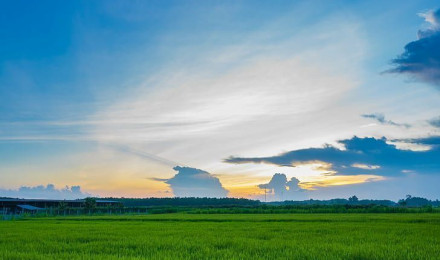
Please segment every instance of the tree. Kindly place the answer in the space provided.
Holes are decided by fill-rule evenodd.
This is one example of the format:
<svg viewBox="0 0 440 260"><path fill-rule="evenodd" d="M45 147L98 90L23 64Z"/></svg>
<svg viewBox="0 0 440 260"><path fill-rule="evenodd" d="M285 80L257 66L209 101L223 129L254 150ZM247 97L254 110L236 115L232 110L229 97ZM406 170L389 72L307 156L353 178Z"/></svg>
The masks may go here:
<svg viewBox="0 0 440 260"><path fill-rule="evenodd" d="M85 197L84 203L85 209L89 210L90 213L90 210L92 210L96 208L96 199L91 197L87 197L86 199Z"/></svg>
<svg viewBox="0 0 440 260"><path fill-rule="evenodd" d="M398 204L403 207L405 207L407 205L407 201L403 199L402 199L398 201Z"/></svg>
<svg viewBox="0 0 440 260"><path fill-rule="evenodd" d="M67 203L66 203L63 201L59 203L58 206L58 211L62 211L64 215L66 215Z"/></svg>
<svg viewBox="0 0 440 260"><path fill-rule="evenodd" d="M60 210L64 210L63 211L67 208L67 204L63 201L61 201L58 205L58 209Z"/></svg>
<svg viewBox="0 0 440 260"><path fill-rule="evenodd" d="M354 195L354 196L351 197L347 200L351 203L357 203L359 201L358 197Z"/></svg>

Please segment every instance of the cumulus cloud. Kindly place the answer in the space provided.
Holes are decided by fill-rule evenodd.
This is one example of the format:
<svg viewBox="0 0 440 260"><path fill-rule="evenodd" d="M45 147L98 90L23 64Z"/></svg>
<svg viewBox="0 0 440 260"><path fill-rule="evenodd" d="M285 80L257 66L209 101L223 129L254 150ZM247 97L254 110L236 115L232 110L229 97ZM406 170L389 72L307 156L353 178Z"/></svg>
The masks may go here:
<svg viewBox="0 0 440 260"><path fill-rule="evenodd" d="M431 149L421 151L405 150L399 149L393 144L388 143L385 137L378 139L371 137L360 138L355 136L353 138L338 141L346 149L340 149L333 146L327 145L321 148L311 148L295 150L278 155L269 157L256 157L252 158L238 157L230 157L224 161L237 164L244 163L266 163L278 165L278 166L295 165L319 161L331 165L332 174L341 175L375 174L385 176L397 176L403 174L404 171L410 171L425 174L440 174L440 136L434 136L431 137L407 140L402 140L411 143L428 145Z"/></svg>
<svg viewBox="0 0 440 260"><path fill-rule="evenodd" d="M412 126L408 124L405 124L397 123L391 120L387 120L383 114L379 113L375 113L373 114L365 114L361 115L362 117L376 120L378 122L381 124L385 125L389 125L403 127L408 128Z"/></svg>
<svg viewBox="0 0 440 260"><path fill-rule="evenodd" d="M299 200L305 198L305 190L299 186L300 181L297 178L293 177L288 181L286 175L282 173L275 173L272 177L269 183L257 185L260 189L264 189L268 192L270 197L269 200L283 201L284 200Z"/></svg>
<svg viewBox="0 0 440 260"><path fill-rule="evenodd" d="M421 81L433 84L440 88L440 9L421 14L430 25L428 29L419 31L417 40L409 43L405 46L403 54L392 60L393 68L387 71L393 73L408 74Z"/></svg>
<svg viewBox="0 0 440 260"><path fill-rule="evenodd" d="M47 199L78 199L88 197L93 195L83 192L80 186L66 186L63 188L58 189L52 184L47 184L46 186L42 185L34 186L23 186L17 189L0 189L0 196L4 197L21 198Z"/></svg>
<svg viewBox="0 0 440 260"><path fill-rule="evenodd" d="M160 179L156 178L155 180L163 181L168 184L169 184L173 192L176 197L225 197L228 195L228 191L224 188L218 178L214 177L209 173L205 171L199 169L188 167L183 167L177 166L172 168L178 172L175 176L169 179Z"/></svg>

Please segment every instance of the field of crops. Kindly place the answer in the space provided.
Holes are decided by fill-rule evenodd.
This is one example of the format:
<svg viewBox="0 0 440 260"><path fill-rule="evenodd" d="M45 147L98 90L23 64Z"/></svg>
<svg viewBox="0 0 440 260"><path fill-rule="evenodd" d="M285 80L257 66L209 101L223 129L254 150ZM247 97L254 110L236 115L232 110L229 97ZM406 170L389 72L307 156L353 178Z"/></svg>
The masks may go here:
<svg viewBox="0 0 440 260"><path fill-rule="evenodd" d="M164 214L164 215L128 216L103 216L52 218L36 218L12 221L0 221L0 259L400 259L440 259L440 214L291 214L253 215L249 214L223 215Z"/></svg>

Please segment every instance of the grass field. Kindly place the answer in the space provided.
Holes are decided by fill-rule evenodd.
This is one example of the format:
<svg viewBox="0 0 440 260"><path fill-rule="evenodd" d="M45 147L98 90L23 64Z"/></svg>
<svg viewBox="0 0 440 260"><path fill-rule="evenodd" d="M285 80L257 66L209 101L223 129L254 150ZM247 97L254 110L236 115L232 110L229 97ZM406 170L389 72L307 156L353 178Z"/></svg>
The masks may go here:
<svg viewBox="0 0 440 260"><path fill-rule="evenodd" d="M38 218L0 222L0 259L400 259L440 259L440 214L293 214L252 215L248 214L222 215L167 214L163 215L128 216L104 216L53 218Z"/></svg>

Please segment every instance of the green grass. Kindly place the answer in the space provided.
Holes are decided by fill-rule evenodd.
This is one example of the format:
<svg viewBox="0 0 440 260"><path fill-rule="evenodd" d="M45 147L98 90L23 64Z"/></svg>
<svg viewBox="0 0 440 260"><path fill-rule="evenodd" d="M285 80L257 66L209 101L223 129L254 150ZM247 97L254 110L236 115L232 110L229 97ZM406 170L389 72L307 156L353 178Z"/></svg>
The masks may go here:
<svg viewBox="0 0 440 260"><path fill-rule="evenodd" d="M0 259L400 259L440 259L440 214L301 214L215 215L167 214L163 215L129 216L108 216L40 218L0 222Z"/></svg>

